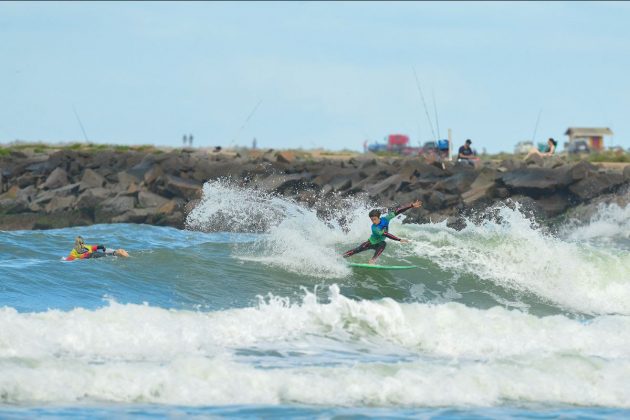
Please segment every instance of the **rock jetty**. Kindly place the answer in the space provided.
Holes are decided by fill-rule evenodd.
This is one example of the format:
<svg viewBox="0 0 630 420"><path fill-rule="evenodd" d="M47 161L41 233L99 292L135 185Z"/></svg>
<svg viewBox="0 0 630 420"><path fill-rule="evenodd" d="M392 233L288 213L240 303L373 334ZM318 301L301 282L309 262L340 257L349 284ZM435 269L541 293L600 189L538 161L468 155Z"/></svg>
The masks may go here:
<svg viewBox="0 0 630 420"><path fill-rule="evenodd" d="M408 222L420 223L446 221L452 227L461 227L465 216L473 215L500 202L519 203L544 220L557 220L574 215L589 216L600 202L616 202L627 205L630 180L630 166L612 169L584 161L569 163L557 158L547 160L484 162L478 169L449 162L429 164L417 158L378 157L370 154L347 157L314 157L306 153L283 151L216 152L192 149L166 151L116 150L78 150L64 149L40 152L26 149L9 151L0 156L0 230L56 228L104 223L142 223L184 228L187 213L201 196L203 183L221 178L230 178L241 185L285 196L312 206L329 197L363 196L382 206L391 206L418 198L424 201L423 209L408 211Z"/></svg>

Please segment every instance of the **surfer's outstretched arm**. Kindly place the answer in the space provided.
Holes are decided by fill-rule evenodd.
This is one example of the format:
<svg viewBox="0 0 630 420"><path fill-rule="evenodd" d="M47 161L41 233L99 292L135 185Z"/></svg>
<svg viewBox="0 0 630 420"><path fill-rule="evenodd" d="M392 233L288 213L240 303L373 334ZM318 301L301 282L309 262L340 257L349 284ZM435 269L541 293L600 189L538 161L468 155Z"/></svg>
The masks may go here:
<svg viewBox="0 0 630 420"><path fill-rule="evenodd" d="M396 216L412 208L418 208L422 206L422 202L420 200L416 200L408 205L402 206L394 210L394 212Z"/></svg>
<svg viewBox="0 0 630 420"><path fill-rule="evenodd" d="M386 232L382 235L390 239L397 241L401 241L402 239L397 237L394 235L388 232Z"/></svg>

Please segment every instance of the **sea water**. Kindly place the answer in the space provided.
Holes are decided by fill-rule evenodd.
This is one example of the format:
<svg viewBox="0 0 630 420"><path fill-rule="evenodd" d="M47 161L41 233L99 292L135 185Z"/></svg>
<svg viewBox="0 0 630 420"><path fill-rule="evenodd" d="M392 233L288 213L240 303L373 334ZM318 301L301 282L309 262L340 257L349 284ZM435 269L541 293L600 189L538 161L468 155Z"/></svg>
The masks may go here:
<svg viewBox="0 0 630 420"><path fill-rule="evenodd" d="M189 213L186 230L142 225L115 224L42 231L0 232L0 418L207 417L324 418L353 416L431 418L578 418L630 417L630 216L628 208L602 206L589 224L568 223L553 232L535 223L515 206L498 207L492 216L456 232L442 223L419 225L401 224L402 215L392 222L390 232L413 241L409 245L390 241L379 263L418 265L418 270L388 271L349 268L339 255L367 238L370 225L367 212L374 203L341 198L328 212L316 212L292 201L219 181L204 185L204 199ZM79 234L89 243L127 249L131 257L62 262ZM366 262L369 252L352 257L353 261Z"/></svg>

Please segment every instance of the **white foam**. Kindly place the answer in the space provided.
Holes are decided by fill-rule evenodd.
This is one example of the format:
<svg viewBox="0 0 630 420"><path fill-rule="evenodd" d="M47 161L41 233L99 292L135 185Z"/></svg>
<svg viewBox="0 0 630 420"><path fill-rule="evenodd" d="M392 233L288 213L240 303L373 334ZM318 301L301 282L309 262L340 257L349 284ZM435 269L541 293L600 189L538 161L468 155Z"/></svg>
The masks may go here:
<svg viewBox="0 0 630 420"><path fill-rule="evenodd" d="M467 273L510 289L533 293L552 303L573 311L588 313L613 313L630 314L630 252L565 240L546 234L529 220L517 209L504 207L499 210L500 222L488 221L478 225L470 223L461 233L448 228L444 224L419 227L405 227L416 240L414 244L416 255L425 257L438 264L442 269L460 273Z"/></svg>
<svg viewBox="0 0 630 420"><path fill-rule="evenodd" d="M79 310L21 314L10 308L0 309L0 396L4 402L21 404L74 402L79 400L179 404L257 404L293 403L343 405L496 405L509 400L618 407L630 407L630 318L625 316L601 316L586 324L560 315L541 318L518 311L499 308L479 310L455 303L432 305L415 303L401 304L389 299L378 301L355 301L340 295L337 286L332 286L328 303L317 302L315 295L308 292L301 303L271 296L255 307L205 313L162 309L140 305L112 304L96 311ZM242 349L268 349L290 360L280 368L266 369L244 362L238 355ZM339 348L354 354L351 364L337 359L330 343L339 343ZM393 364L364 357L377 354L393 356ZM311 359L327 363L290 363L291 359Z"/></svg>
<svg viewBox="0 0 630 420"><path fill-rule="evenodd" d="M588 241L597 244L604 244L609 245L619 240L630 240L630 206L622 207L615 203L609 204L602 203L598 206L598 210L588 223L578 226L570 225L565 228L564 234L569 240L578 241Z"/></svg>
<svg viewBox="0 0 630 420"><path fill-rule="evenodd" d="M466 273L509 289L536 294L544 300L570 311L594 314L613 313L630 314L630 253L616 248L584 243L585 238L614 235L613 226L621 226L617 234L629 236L629 210L612 205L603 209L589 225L574 231L572 236L554 237L545 233L522 214L518 207L498 209L501 222L489 221L477 225L470 223L461 233L447 228L445 223L424 225L401 225L401 217L392 221L392 231L401 236L416 239L411 246L391 242L386 254L400 259L427 258L453 274ZM215 181L204 184L204 199L189 215L188 224L195 228L204 228L227 217L229 226L261 229L268 232L252 245L240 246L235 252L235 256L299 274L330 278L343 278L351 273L339 254L365 240L369 235L368 203L348 200L343 202L344 228L340 226L335 217L325 220L320 219L314 211L290 200L246 188L239 188L225 181Z"/></svg>
<svg viewBox="0 0 630 420"><path fill-rule="evenodd" d="M350 271L342 259L338 250L339 244L350 243L354 246L365 240L369 235L370 222L367 214L369 210L366 203L339 199L338 205L344 207L343 214L336 214L327 219L321 220L315 211L291 200L249 188L239 187L225 180L207 182L203 188L203 197L200 203L192 210L187 219L187 225L194 229L204 229L260 231L267 232L252 246L242 246L235 252L239 258L262 263L272 267L278 267L291 272L327 278L338 278L347 276ZM343 228L339 225L338 219L343 216L347 223Z"/></svg>
<svg viewBox="0 0 630 420"><path fill-rule="evenodd" d="M118 363L105 365L48 361L38 363L36 367L25 365L4 366L0 384L4 402L14 404L66 403L83 402L149 403L187 405L266 404L303 404L345 406L489 406L534 403L587 406L630 407L628 379L630 365L626 362L614 364L599 363L575 357L552 357L525 361L478 363L453 363L447 366L420 362L391 365L358 363L352 367L331 368L325 367L262 370L218 358L179 357L164 364L140 364Z"/></svg>

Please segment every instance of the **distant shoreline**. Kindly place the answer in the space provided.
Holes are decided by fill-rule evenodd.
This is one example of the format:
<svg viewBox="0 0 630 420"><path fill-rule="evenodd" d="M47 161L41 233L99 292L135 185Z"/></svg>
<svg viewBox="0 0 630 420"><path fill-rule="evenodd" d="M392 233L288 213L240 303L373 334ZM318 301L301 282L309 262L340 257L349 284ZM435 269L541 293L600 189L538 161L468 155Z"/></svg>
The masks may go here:
<svg viewBox="0 0 630 420"><path fill-rule="evenodd" d="M348 159L353 157L368 156L379 158L387 158L404 157L393 152L371 153L349 150L341 150L333 151L321 148L307 149L290 149L260 148L254 149L246 147L238 147L224 148L220 146L204 146L194 147L162 146L146 144L138 144L132 145L109 143L63 142L56 143L39 141L26 141L19 140L8 143L0 143L0 156L5 155L13 151L29 150L44 153L48 153L63 150L71 150L93 152L109 150L118 152L133 151L151 153L168 153L184 151L193 152L216 153L216 148L219 147L219 153L226 155L247 154L263 154L269 151L279 151L290 152L302 158L310 157L316 159ZM621 154L612 151L569 157L565 151L557 154L572 162L587 160L594 163L603 164L611 168L621 168L630 163L630 152L625 152ZM481 160L500 161L511 158L518 159L524 156L506 152L499 152L480 155Z"/></svg>

